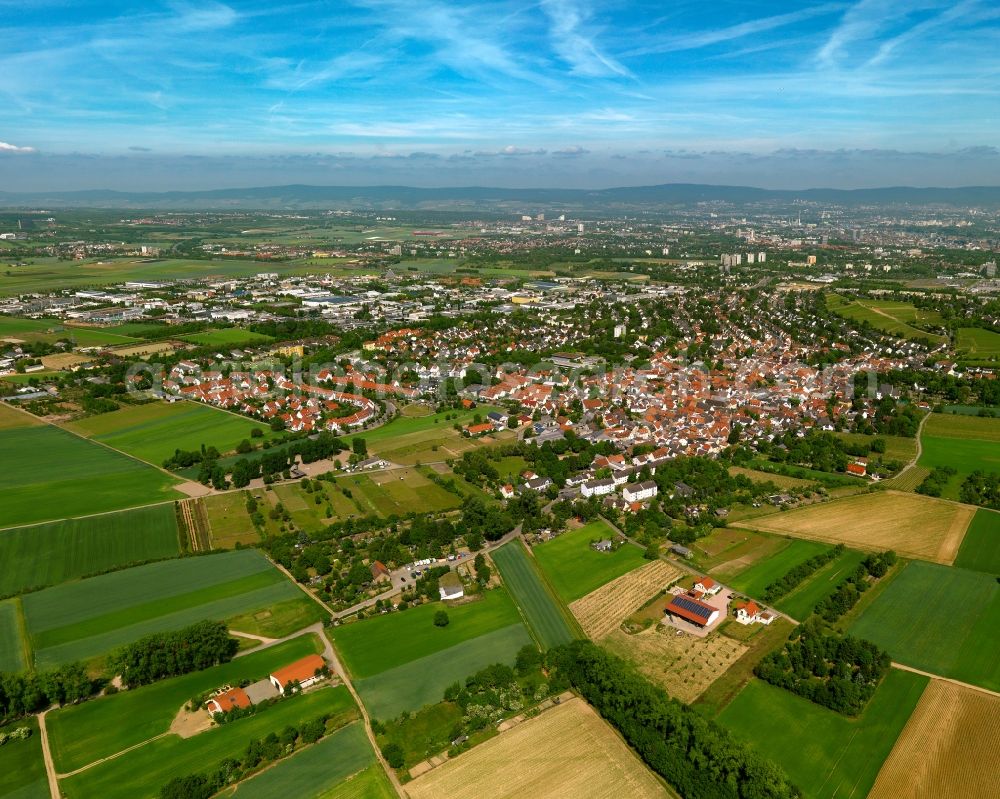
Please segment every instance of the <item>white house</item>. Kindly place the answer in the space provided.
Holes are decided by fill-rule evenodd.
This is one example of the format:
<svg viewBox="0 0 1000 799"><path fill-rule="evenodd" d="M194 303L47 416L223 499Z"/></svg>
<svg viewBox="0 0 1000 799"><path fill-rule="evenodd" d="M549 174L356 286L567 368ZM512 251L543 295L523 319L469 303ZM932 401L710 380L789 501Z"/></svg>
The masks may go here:
<svg viewBox="0 0 1000 799"><path fill-rule="evenodd" d="M441 600L453 600L462 598L464 595L464 589L460 579L455 572L450 571L438 579L439 591Z"/></svg>
<svg viewBox="0 0 1000 799"><path fill-rule="evenodd" d="M700 579L694 586L694 590L698 591L707 596L713 596L722 590L722 585L718 583L712 578L707 576Z"/></svg>
<svg viewBox="0 0 1000 799"><path fill-rule="evenodd" d="M754 623L760 623L766 625L770 624L775 618L773 614L760 608L756 603L751 600L744 603L735 604L736 620L739 624L748 625Z"/></svg>
<svg viewBox="0 0 1000 799"><path fill-rule="evenodd" d="M631 483L624 486L623 491L623 496L626 501L630 502L637 502L652 498L657 496L658 490L657 485L654 481L650 480L638 483Z"/></svg>
<svg viewBox="0 0 1000 799"><path fill-rule="evenodd" d="M514 497L516 492L513 486L509 483L501 486L500 491L501 496L505 499L510 499Z"/></svg>
<svg viewBox="0 0 1000 799"><path fill-rule="evenodd" d="M584 482L581 486L581 493L586 497L607 495L613 492L615 487L615 481L609 478L603 479L595 479Z"/></svg>

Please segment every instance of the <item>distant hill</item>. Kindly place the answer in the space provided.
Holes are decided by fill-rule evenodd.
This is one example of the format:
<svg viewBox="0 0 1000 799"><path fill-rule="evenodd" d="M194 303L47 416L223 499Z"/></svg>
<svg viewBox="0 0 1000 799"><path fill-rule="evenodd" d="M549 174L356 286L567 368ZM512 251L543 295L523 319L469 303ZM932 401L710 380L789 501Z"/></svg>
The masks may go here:
<svg viewBox="0 0 1000 799"><path fill-rule="evenodd" d="M465 208L508 209L522 206L593 210L685 206L701 203L726 203L738 205L803 201L848 206L907 206L1000 207L1000 186L948 188L893 187L846 190L835 189L773 190L749 187L694 184L666 184L662 185L600 189L528 189L477 187L423 188L400 186L326 186L296 185L192 191L150 192L123 192L106 190L24 193L0 192L0 206L205 209L348 208L453 209Z"/></svg>

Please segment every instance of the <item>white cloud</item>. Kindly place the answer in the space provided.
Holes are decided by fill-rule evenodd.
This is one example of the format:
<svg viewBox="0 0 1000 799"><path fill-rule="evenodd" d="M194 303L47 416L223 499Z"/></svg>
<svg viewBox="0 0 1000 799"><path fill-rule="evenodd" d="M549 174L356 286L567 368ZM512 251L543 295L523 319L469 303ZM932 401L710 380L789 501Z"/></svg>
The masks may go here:
<svg viewBox="0 0 1000 799"><path fill-rule="evenodd" d="M577 5L569 0L542 0L542 7L552 23L551 34L554 49L561 59L570 65L574 74L590 77L630 76L630 72L619 62L599 50L592 38L582 28L584 17Z"/></svg>
<svg viewBox="0 0 1000 799"><path fill-rule="evenodd" d="M21 153L31 153L35 152L35 148L27 146L18 146L6 142L0 141L0 152Z"/></svg>

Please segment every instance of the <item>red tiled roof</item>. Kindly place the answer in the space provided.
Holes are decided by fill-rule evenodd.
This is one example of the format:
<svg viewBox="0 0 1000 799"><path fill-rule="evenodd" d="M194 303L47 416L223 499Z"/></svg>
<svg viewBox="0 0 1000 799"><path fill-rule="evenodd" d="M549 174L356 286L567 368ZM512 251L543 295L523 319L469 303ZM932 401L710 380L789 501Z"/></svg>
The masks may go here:
<svg viewBox="0 0 1000 799"><path fill-rule="evenodd" d="M319 655L313 654L271 673L271 677L277 681L283 689L289 682L302 682L315 676L316 672L326 666L325 662Z"/></svg>
<svg viewBox="0 0 1000 799"><path fill-rule="evenodd" d="M210 702L214 701L217 705L220 712L228 712L237 708L248 708L252 704L250 698L242 688L237 687L211 698Z"/></svg>

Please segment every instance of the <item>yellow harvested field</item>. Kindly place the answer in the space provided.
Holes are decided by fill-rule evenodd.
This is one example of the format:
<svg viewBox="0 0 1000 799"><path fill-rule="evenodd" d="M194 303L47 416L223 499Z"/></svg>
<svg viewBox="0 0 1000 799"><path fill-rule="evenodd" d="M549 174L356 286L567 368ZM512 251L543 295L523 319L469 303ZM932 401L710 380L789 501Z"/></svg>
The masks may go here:
<svg viewBox="0 0 1000 799"><path fill-rule="evenodd" d="M967 528L975 512L974 508L925 496L884 490L878 493L858 495L732 524L737 526L874 550L892 549L901 555L928 560L950 565L954 560Z"/></svg>
<svg viewBox="0 0 1000 799"><path fill-rule="evenodd" d="M533 799L607 799L667 797L671 794L592 708L579 698L572 698L458 756L407 784L405 790L412 799L499 799L529 797Z"/></svg>
<svg viewBox="0 0 1000 799"><path fill-rule="evenodd" d="M905 796L911 799L941 799L945 797L976 796L997 796L997 765L1000 761L1000 697L932 678L882 768L867 799L894 799Z"/></svg>
<svg viewBox="0 0 1000 799"><path fill-rule="evenodd" d="M664 589L681 575L681 570L661 560L656 560L617 578L569 605L570 609L588 636L595 640L599 640L616 629L633 613L639 609L652 597Z"/></svg>
<svg viewBox="0 0 1000 799"><path fill-rule="evenodd" d="M0 402L0 430L22 427L33 426L44 424L41 420L29 413L18 409L4 403Z"/></svg>
<svg viewBox="0 0 1000 799"><path fill-rule="evenodd" d="M719 677L749 649L745 644L718 633L702 638L687 634L678 635L674 628L658 624L651 628L633 635L616 629L600 643L611 652L631 662L650 681L667 691L670 696L686 703L692 703Z"/></svg>
<svg viewBox="0 0 1000 799"><path fill-rule="evenodd" d="M128 356L158 354L171 354L174 350L174 344L168 341L158 341L154 342L146 342L135 345L128 345L108 348L110 351L117 355L124 356Z"/></svg>

